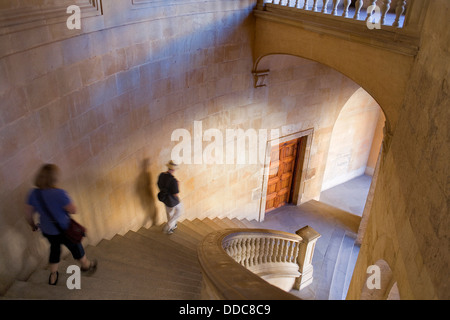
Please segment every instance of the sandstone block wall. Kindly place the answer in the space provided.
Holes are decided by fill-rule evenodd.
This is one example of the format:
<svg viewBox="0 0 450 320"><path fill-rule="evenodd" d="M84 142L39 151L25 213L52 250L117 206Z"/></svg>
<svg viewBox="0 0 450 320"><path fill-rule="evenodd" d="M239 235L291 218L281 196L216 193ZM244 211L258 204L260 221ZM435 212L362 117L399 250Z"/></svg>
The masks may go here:
<svg viewBox="0 0 450 320"><path fill-rule="evenodd" d="M170 1L164 6L153 6L149 1L103 1L103 15L98 12L82 20L83 29L70 31L65 26L64 12L53 20L37 20L25 25L20 23L2 29L0 51L0 226L0 292L4 291L14 278L25 279L38 264L46 261L48 245L38 233L32 234L23 217L24 202L37 169L44 162L57 163L63 172L61 187L67 190L78 208L78 220L87 227L89 236L85 243L95 244L102 239L165 221L164 207L157 200L156 181L177 142L171 141L172 132L182 127L193 135L193 121L202 121L203 129L279 129L282 135L314 128L304 199L317 198L320 193L333 125L341 109L359 86L341 74L325 66L303 59L285 56L266 57L264 62L270 70L269 87L253 89L252 65L252 49L254 34L252 11L255 1ZM186 210L185 219L220 216L259 218L260 201L254 197L254 190L262 186L262 165L223 165L194 164L182 166L177 175L181 184L181 194ZM25 7L56 4L52 2L23 1L2 8L18 10Z"/></svg>
<svg viewBox="0 0 450 320"><path fill-rule="evenodd" d="M399 123L388 152L384 153L367 228L347 298L352 299L360 299L367 277L366 268L380 260L384 260L392 271L391 285L397 283L400 299L449 299L448 273L450 260L449 249L449 222L448 205L449 193L448 186L449 168L448 164L449 152L448 144L449 92L449 66L450 56L448 51L450 35L447 25L450 3L444 0L431 1L422 34L422 47L415 61L401 111Z"/></svg>

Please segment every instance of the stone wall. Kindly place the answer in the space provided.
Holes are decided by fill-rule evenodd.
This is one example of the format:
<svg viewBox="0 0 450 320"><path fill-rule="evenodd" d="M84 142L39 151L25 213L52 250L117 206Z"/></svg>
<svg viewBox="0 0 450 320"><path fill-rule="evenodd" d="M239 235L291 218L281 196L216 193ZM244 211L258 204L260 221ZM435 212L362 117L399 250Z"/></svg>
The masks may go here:
<svg viewBox="0 0 450 320"><path fill-rule="evenodd" d="M370 95L362 89L359 89L348 101L342 109L336 122L333 128L332 135L322 187L322 191L328 189L362 175L365 173L368 163L375 135L378 119L382 113L380 108Z"/></svg>
<svg viewBox="0 0 450 320"><path fill-rule="evenodd" d="M397 282L400 299L450 299L448 276L450 257L448 200L449 154L448 128L450 92L449 82L450 54L448 50L450 43L450 30L447 25L450 3L445 0L437 0L430 3L422 35L422 47L415 61L402 108L398 127L393 136L389 150L384 152L371 213L347 298L352 299L359 299L365 285L367 267L382 259L386 261L392 271L393 282Z"/></svg>
<svg viewBox="0 0 450 320"><path fill-rule="evenodd" d="M87 227L89 236L85 244L95 244L102 239L165 221L164 207L157 200L156 181L177 142L171 141L172 131L182 128L193 134L194 121L201 121L204 129L279 129L282 135L314 128L304 199L317 198L320 193L332 128L341 108L360 86L332 69L310 61L288 56L270 56L263 61L270 68L269 87L253 89L252 64L252 50L254 23L251 12L256 1L170 1L163 6L144 1L115 1L103 1L103 11L84 17L81 31L66 29L64 12L58 12L58 19L22 22L1 29L0 62L0 148L2 156L0 162L0 292L4 291L14 278L25 279L38 264L46 262L48 245L38 233L31 233L23 218L24 202L37 170L42 163L51 162L61 166L63 176L60 185L69 192L78 209L77 219ZM262 165L227 165L193 164L182 165L177 175L181 183L181 195L185 204L187 219L218 216L258 218L260 202L253 194L262 184ZM43 4L23 1L23 6L35 5ZM13 10L21 10L18 3Z"/></svg>

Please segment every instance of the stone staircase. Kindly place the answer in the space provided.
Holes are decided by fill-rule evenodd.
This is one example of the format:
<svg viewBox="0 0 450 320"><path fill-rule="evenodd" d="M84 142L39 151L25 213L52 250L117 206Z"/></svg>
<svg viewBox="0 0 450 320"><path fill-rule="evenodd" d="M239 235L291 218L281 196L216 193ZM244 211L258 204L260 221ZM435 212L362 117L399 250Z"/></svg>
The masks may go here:
<svg viewBox="0 0 450 320"><path fill-rule="evenodd" d="M297 229L306 225L310 225L322 234L317 243L313 259L314 271L314 280L312 284L301 291L292 290L291 293L303 299L312 300L340 300L345 298L360 247L355 244L356 231L359 224L359 218L338 209L316 201L311 201L298 207L286 207L267 217L265 222L231 219L205 219L185 220L178 223L178 227L173 234L167 235L162 232L162 226L154 226L148 229L142 228L136 232L130 231L123 236L117 235L109 240L103 240L95 246L87 246L85 250L89 258L95 258L100 262L97 272L90 276L81 275L81 290L69 290L65 283L71 275L66 273L67 267L76 263L70 255L60 263L58 286L48 286L49 269L45 267L37 270L25 281L15 281L4 296L0 299L42 299L59 300L94 299L147 300L151 299L166 300L195 300L201 298L202 277L197 256L197 245L209 232L229 228L263 228L287 231L292 233Z"/></svg>
<svg viewBox="0 0 450 320"><path fill-rule="evenodd" d="M110 240L102 240L97 246L87 246L85 249L88 257L97 259L99 263L98 271L90 276L81 275L81 289L68 290L66 282L71 275L66 273L67 267L76 263L70 255L61 261L59 268L59 280L57 286L48 286L49 269L45 268L39 269L32 274L27 281L15 281L2 299L48 299L53 300L86 299L123 299L144 300L150 299L171 300L189 300L200 299L202 277L197 257L197 244L207 234L213 231L228 228L251 228L256 226L247 220L227 219L206 219L201 221L197 219L192 221L185 220L178 223L178 227L173 234L167 235L162 232L162 226L155 226L148 229L142 228L136 232L130 231L123 236L117 235Z"/></svg>

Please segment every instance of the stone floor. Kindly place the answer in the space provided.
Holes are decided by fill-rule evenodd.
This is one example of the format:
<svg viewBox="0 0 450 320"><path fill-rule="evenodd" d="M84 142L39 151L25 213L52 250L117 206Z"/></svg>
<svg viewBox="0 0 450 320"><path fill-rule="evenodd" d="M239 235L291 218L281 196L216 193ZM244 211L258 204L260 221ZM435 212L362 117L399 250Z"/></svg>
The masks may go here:
<svg viewBox="0 0 450 320"><path fill-rule="evenodd" d="M317 242L313 259L314 279L312 284L300 292L295 292L300 298L308 300L325 300L334 299L339 300L345 298L359 251L359 246L353 243L357 233L369 186L372 177L362 176L329 190L321 195L321 202L313 201L297 206L290 205L282 207L267 214L264 222L260 223L261 228L281 230L293 233L307 224L320 233L321 237Z"/></svg>
<svg viewBox="0 0 450 320"><path fill-rule="evenodd" d="M372 176L363 175L345 183L329 189L322 192L320 196L320 201L322 202L357 215L362 216L368 193L371 186Z"/></svg>

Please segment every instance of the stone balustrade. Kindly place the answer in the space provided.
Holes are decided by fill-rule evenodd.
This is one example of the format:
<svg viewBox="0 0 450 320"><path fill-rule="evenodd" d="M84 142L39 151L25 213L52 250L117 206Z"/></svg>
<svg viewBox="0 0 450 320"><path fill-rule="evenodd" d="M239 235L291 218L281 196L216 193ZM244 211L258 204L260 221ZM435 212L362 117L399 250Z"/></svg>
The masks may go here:
<svg viewBox="0 0 450 320"><path fill-rule="evenodd" d="M312 259L315 241L321 236L308 226L299 230L296 235L280 231L261 229L227 229L211 233L203 240L198 249L199 259L204 277L203 290L203 298L214 299L295 299L295 297L286 293L293 289L299 290L312 282ZM301 270L305 270L305 275L302 274ZM306 235L306 240L301 236Z"/></svg>
<svg viewBox="0 0 450 320"><path fill-rule="evenodd" d="M262 0L262 6L268 6L285 7L295 9L300 11L321 14L326 14L337 17L341 17L358 21L366 21L372 19L377 12L378 18L381 25L390 26L397 28L403 28L405 24L405 19L409 5L412 0L358 0L351 6L352 0ZM374 8L370 11L368 8Z"/></svg>

